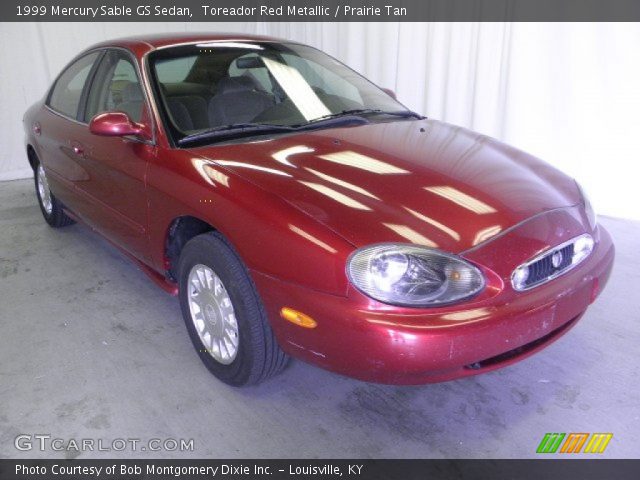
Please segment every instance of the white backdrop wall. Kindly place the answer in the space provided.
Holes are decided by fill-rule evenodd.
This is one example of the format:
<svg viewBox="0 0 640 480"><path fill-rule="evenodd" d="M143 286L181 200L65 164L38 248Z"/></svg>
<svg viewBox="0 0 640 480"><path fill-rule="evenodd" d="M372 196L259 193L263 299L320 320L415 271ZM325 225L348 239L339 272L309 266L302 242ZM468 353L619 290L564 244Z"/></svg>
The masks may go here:
<svg viewBox="0 0 640 480"><path fill-rule="evenodd" d="M543 158L578 179L590 194L599 213L640 220L639 150L640 114L640 24L608 23L295 23L34 23L30 24L0 23L0 85L2 96L0 115L0 180L30 177L22 143L22 114L31 103L40 98L59 71L81 49L104 39L141 33L176 31L227 31L265 34L301 41L318 47L348 64L381 86L392 88L408 107L434 118L465 126L500 139Z"/></svg>

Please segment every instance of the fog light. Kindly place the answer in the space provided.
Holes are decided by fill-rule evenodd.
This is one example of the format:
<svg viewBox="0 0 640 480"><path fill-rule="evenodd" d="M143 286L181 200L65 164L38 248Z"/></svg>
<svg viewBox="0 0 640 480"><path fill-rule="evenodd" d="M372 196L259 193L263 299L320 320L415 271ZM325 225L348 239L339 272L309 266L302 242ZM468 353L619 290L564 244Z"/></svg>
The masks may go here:
<svg viewBox="0 0 640 480"><path fill-rule="evenodd" d="M583 235L576 240L574 244L574 250L572 260L572 264L578 264L583 260L592 252L594 245L594 241L592 237L588 235Z"/></svg>
<svg viewBox="0 0 640 480"><path fill-rule="evenodd" d="M288 307L283 307L280 312L280 316L284 319L294 324L302 327L311 329L317 327L317 322L307 315L303 313Z"/></svg>
<svg viewBox="0 0 640 480"><path fill-rule="evenodd" d="M512 278L512 284L516 290L521 290L525 288L525 284L529 277L529 267L525 265L517 268L514 272Z"/></svg>

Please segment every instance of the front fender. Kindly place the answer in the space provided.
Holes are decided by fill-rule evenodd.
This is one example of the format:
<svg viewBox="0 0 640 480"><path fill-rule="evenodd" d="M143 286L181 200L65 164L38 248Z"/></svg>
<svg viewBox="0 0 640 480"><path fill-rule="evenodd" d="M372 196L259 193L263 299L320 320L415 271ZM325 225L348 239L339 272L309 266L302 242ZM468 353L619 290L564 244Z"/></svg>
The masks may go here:
<svg viewBox="0 0 640 480"><path fill-rule="evenodd" d="M165 243L171 223L178 217L187 216L195 217L209 224L224 235L236 249L249 269L282 280L331 294L346 296L348 283L345 271L346 259L355 247L340 236L277 196L225 169L211 162L181 150L169 150L159 149L157 158L149 167L147 179L149 210L150 241L154 268L161 272L166 269Z"/></svg>

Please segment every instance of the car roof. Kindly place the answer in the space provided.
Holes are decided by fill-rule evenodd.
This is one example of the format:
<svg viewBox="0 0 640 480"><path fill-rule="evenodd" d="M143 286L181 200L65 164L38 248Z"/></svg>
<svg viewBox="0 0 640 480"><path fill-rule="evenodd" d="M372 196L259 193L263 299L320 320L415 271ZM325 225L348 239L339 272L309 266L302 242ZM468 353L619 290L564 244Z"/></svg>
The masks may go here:
<svg viewBox="0 0 640 480"><path fill-rule="evenodd" d="M251 42L287 42L285 40L267 36L245 34L243 33L215 33L205 32L199 33L186 32L182 33L163 33L133 36L120 38L107 41L94 45L89 48L122 47L134 50L146 50L148 51L170 46L184 44L204 42L222 41Z"/></svg>

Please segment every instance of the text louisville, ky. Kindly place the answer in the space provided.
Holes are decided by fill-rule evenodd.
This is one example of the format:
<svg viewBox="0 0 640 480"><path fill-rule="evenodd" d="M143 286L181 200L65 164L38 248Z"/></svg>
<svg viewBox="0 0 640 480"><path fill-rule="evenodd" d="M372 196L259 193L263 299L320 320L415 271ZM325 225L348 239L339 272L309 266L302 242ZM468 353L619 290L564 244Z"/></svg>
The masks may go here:
<svg viewBox="0 0 640 480"><path fill-rule="evenodd" d="M248 476L252 477L280 473L296 476L319 475L325 477L356 477L363 474L363 465L359 464L348 465L346 468L331 464L315 465L289 465L286 469L265 465L225 464L210 466L158 465L151 463L141 465L127 463L129 464L115 464L107 466L95 465L84 465L54 464L50 467L41 465L31 466L17 463L15 470L15 476L30 476L34 475L43 476L67 476L71 475L97 478L101 476L126 475L154 475L191 478L198 477L206 478Z"/></svg>

